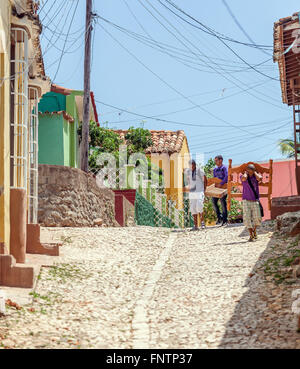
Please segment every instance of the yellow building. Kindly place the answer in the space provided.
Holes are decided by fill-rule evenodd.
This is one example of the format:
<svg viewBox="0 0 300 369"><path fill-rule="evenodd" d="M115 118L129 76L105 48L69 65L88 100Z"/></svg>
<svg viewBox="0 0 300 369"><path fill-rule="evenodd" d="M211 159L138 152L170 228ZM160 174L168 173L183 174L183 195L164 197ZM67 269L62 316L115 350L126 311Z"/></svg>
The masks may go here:
<svg viewBox="0 0 300 369"><path fill-rule="evenodd" d="M0 1L0 240L1 250L3 254L4 245L9 245L10 230L9 223L9 204L10 182L10 177L9 173L10 169L10 132L10 122L9 124L10 116L9 102L10 100L10 86L8 77L10 73L10 28L11 6L10 1Z"/></svg>
<svg viewBox="0 0 300 369"><path fill-rule="evenodd" d="M183 173L185 168L188 168L188 163L191 157L186 136L183 130L174 131L162 130L150 130L153 145L145 150L146 156L151 158L151 163L155 166L163 170L164 183L167 199L173 201L178 209L183 209ZM128 131L122 130L115 131L119 134L121 139L125 141L125 136Z"/></svg>
<svg viewBox="0 0 300 369"><path fill-rule="evenodd" d="M15 220L10 216L12 206L17 205L10 202L13 191L25 191L26 203L26 223L37 223L38 153L37 137L38 131L38 111L37 104L42 95L50 90L50 81L45 75L42 55L39 38L41 31L41 25L37 13L37 6L34 0L0 0L0 7L0 246L0 254L11 253L11 233L10 229L17 230L18 226L11 223Z"/></svg>

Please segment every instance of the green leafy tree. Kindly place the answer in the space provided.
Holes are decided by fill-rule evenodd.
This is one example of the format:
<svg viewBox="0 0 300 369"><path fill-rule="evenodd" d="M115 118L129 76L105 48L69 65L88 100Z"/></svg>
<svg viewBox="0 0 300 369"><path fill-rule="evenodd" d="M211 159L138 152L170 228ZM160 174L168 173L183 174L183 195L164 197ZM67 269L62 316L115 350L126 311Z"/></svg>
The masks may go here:
<svg viewBox="0 0 300 369"><path fill-rule="evenodd" d="M153 145L153 141L152 140L150 131L141 127L139 128L130 127L128 131L125 136L125 139L128 145L128 152L131 153L143 152L149 147Z"/></svg>
<svg viewBox="0 0 300 369"><path fill-rule="evenodd" d="M293 140L291 139L281 139L278 144L279 147L282 154L283 155L289 158L291 158L295 156L295 144Z"/></svg>
<svg viewBox="0 0 300 369"><path fill-rule="evenodd" d="M91 121L89 132L90 137L89 142L90 146L89 161L89 167L91 171L96 172L105 166L106 162L102 166L97 165L97 158L102 153L110 153L115 155L117 167L119 166L119 146L124 143L120 138L119 134L114 131L114 130L102 127L99 127L97 123ZM130 127L125 137L127 148L127 160L132 153L144 153L147 148L153 144L150 131L146 129ZM150 158L147 158L147 162L148 178L154 180L160 184L162 191L164 186L163 171L150 162ZM78 130L79 139L81 140L82 134L82 125ZM136 166L142 165L137 160Z"/></svg>
<svg viewBox="0 0 300 369"><path fill-rule="evenodd" d="M204 168L204 172L207 178L212 178L213 176L213 170L215 166L215 163L213 158L210 158L206 164L205 164Z"/></svg>

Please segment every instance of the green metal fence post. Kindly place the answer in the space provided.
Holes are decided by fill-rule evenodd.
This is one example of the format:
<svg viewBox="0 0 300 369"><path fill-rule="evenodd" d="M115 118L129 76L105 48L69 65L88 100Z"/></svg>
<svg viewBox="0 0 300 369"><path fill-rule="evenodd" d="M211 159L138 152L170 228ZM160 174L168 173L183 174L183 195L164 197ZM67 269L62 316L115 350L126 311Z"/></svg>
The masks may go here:
<svg viewBox="0 0 300 369"><path fill-rule="evenodd" d="M161 195L161 212L165 217L167 214L167 195L163 194L164 195Z"/></svg>
<svg viewBox="0 0 300 369"><path fill-rule="evenodd" d="M184 210L179 210L179 226L180 228L184 228Z"/></svg>
<svg viewBox="0 0 300 369"><path fill-rule="evenodd" d="M126 188L129 189L134 189L135 187L135 183L134 172L135 165L131 164L127 164L125 165L126 175Z"/></svg>
<svg viewBox="0 0 300 369"><path fill-rule="evenodd" d="M144 184L143 188L145 195L145 197L150 203L151 199L151 180L143 180L143 184Z"/></svg>
<svg viewBox="0 0 300 369"><path fill-rule="evenodd" d="M142 196L143 192L143 187L144 173L139 173L137 175L138 187L138 191Z"/></svg>
<svg viewBox="0 0 300 369"><path fill-rule="evenodd" d="M150 201L155 208L156 208L156 193L157 189L155 185L151 185L151 201Z"/></svg>

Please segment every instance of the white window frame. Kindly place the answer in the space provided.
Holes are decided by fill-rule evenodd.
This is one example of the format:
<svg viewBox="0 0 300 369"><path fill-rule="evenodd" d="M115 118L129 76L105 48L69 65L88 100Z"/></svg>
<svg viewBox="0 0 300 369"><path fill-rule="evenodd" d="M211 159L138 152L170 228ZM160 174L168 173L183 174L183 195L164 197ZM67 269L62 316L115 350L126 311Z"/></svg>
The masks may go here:
<svg viewBox="0 0 300 369"><path fill-rule="evenodd" d="M37 224L38 220L38 126L39 122L38 111L39 91L37 87L29 86L28 94L29 98L29 121L28 144L28 151L29 155L28 170L28 223L33 224Z"/></svg>
<svg viewBox="0 0 300 369"><path fill-rule="evenodd" d="M18 27L12 27L11 32L11 37L15 43L15 58L10 61L14 64L14 73L11 77L12 90L11 93L14 97L14 116L11 122L14 134L13 153L11 157L13 164L13 182L11 188L27 189L28 143L28 35L25 29Z"/></svg>

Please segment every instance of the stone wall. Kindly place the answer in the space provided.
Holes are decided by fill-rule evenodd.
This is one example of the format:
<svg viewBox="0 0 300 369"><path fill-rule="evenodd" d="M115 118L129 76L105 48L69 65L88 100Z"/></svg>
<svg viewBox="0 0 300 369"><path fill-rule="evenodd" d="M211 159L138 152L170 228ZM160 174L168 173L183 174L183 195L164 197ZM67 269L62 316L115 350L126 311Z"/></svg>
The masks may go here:
<svg viewBox="0 0 300 369"><path fill-rule="evenodd" d="M114 201L114 193L109 189L105 189L99 188L96 184L95 178L91 175L89 175L78 169L68 167L52 165L39 165L39 204L38 221L42 226L51 227L76 227L93 226L95 220L101 218L103 226L119 226L115 220Z"/></svg>

